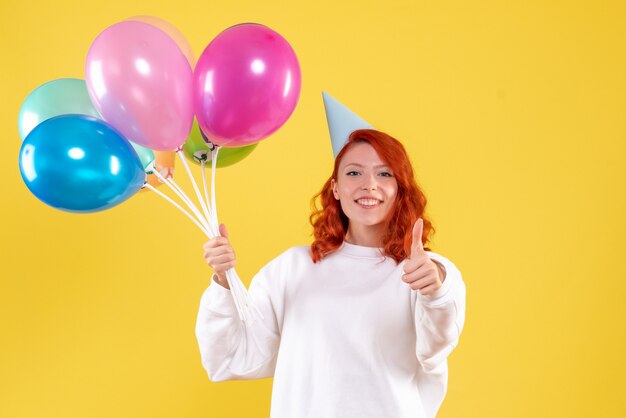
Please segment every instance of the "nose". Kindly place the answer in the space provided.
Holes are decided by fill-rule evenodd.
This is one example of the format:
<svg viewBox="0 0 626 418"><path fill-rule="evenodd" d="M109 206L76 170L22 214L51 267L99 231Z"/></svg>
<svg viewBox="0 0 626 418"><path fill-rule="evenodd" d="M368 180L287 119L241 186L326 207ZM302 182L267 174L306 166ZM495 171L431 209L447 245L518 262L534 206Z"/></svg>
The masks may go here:
<svg viewBox="0 0 626 418"><path fill-rule="evenodd" d="M365 190L376 190L377 186L377 183L375 175L370 175L368 176L364 176L363 179L362 189Z"/></svg>

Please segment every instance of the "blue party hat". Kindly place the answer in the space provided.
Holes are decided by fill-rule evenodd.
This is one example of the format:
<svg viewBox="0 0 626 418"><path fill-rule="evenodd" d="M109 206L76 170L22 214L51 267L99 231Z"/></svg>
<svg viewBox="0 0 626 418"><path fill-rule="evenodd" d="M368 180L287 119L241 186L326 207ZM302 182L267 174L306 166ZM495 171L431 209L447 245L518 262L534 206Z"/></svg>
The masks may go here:
<svg viewBox="0 0 626 418"><path fill-rule="evenodd" d="M322 91L328 126L330 134L334 157L336 157L347 141L352 132L359 129L374 129L371 125L335 99L325 92Z"/></svg>

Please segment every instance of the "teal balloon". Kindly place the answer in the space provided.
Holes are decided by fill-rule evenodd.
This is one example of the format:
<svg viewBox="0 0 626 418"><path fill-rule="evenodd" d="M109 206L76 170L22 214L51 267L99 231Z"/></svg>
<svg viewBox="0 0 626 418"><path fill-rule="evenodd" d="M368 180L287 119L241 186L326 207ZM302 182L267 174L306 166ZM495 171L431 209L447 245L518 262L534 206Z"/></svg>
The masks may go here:
<svg viewBox="0 0 626 418"><path fill-rule="evenodd" d="M137 153L142 165L144 167L144 171L155 159L154 153L151 149L142 146L131 141L129 141L131 145Z"/></svg>
<svg viewBox="0 0 626 418"><path fill-rule="evenodd" d="M146 176L138 156L131 145L120 133L107 123L99 119L82 115L62 115L46 120L33 129L22 143L19 159L20 172L24 181L31 192L43 202L57 209L75 213L85 213L101 211L116 206L132 196L143 186Z"/></svg>
<svg viewBox="0 0 626 418"><path fill-rule="evenodd" d="M63 78L50 81L33 90L25 99L20 109L18 117L18 129L21 140L24 140L29 133L38 125L45 120L57 116L67 114L77 114L91 116L101 119L100 115L91 102L88 93L85 81L80 79L68 78Z"/></svg>

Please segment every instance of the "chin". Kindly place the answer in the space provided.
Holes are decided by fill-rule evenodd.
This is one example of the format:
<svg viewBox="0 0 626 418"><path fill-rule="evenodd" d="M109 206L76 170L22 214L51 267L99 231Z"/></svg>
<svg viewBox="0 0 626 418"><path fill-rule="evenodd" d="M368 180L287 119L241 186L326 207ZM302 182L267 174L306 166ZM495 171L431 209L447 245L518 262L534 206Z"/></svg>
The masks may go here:
<svg viewBox="0 0 626 418"><path fill-rule="evenodd" d="M349 221L357 224L369 227L377 226L384 222L384 220L388 213L381 213L381 211L378 213L364 213L359 206L353 210L347 211L349 212L344 211L344 214L348 217Z"/></svg>
<svg viewBox="0 0 626 418"><path fill-rule="evenodd" d="M377 219L379 218L366 218L352 217L348 216L350 222L364 226L370 227L377 226L383 223L384 219L383 218Z"/></svg>

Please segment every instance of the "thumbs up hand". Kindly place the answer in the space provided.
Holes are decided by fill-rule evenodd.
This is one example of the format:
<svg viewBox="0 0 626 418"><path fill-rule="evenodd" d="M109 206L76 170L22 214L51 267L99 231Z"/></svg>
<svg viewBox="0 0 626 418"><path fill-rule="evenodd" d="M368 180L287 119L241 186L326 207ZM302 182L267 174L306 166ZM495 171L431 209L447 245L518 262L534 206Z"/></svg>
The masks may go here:
<svg viewBox="0 0 626 418"><path fill-rule="evenodd" d="M402 280L407 283L414 290L418 291L423 295L428 295L433 293L441 287L446 275L439 266L433 261L430 258L424 250L422 242L423 221L420 217L415 223L413 228L412 237L411 253L409 258L403 267L404 274L402 276Z"/></svg>

